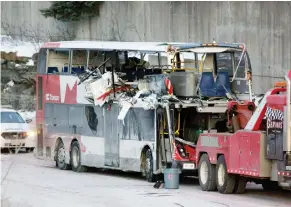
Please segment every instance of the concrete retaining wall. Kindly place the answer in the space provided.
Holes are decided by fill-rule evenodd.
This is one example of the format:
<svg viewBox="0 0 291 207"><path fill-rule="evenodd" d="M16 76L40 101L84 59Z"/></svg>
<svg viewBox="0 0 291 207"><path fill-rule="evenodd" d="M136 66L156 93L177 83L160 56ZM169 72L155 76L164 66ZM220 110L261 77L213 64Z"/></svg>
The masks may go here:
<svg viewBox="0 0 291 207"><path fill-rule="evenodd" d="M214 37L218 42L243 42L247 45L251 58L254 74L254 85L256 93L264 93L272 84L275 79L271 77L279 77L284 75L287 69L291 68L291 2L105 2L102 8L100 17L82 21L76 24L74 29L77 40L110 40L133 41L182 41L201 42L212 41ZM32 28L39 30L44 36L48 30L57 36L61 23L52 19L46 19L40 15L39 9L48 7L49 2L1 2L1 18L7 21L16 28L24 25L24 23L29 23ZM268 77L258 77L260 76L270 76Z"/></svg>

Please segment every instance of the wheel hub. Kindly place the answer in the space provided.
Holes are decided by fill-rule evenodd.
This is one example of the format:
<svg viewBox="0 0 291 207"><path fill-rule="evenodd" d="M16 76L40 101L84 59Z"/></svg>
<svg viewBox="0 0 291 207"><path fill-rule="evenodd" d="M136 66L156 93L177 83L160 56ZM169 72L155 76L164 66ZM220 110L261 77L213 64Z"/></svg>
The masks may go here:
<svg viewBox="0 0 291 207"><path fill-rule="evenodd" d="M65 161L65 152L64 148L60 148L58 152L58 160L61 164L62 163Z"/></svg>
<svg viewBox="0 0 291 207"><path fill-rule="evenodd" d="M79 156L79 150L75 147L74 149L73 147L72 154L72 160L74 167L77 167L78 166L80 157Z"/></svg>
<svg viewBox="0 0 291 207"><path fill-rule="evenodd" d="M218 184L221 186L223 186L225 181L225 170L223 166L224 165L219 165L218 171L217 175L218 174L217 178L218 176Z"/></svg>
<svg viewBox="0 0 291 207"><path fill-rule="evenodd" d="M145 172L148 174L150 170L150 160L148 157L146 160Z"/></svg>
<svg viewBox="0 0 291 207"><path fill-rule="evenodd" d="M200 170L199 174L201 182L204 184L206 184L208 179L208 167L206 162L202 162L201 167L200 165Z"/></svg>

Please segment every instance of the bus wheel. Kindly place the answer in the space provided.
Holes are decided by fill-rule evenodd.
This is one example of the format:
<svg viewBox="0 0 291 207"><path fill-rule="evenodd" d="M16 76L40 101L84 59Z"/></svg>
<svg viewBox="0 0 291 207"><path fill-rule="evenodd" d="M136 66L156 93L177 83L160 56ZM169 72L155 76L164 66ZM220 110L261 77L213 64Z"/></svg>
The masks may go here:
<svg viewBox="0 0 291 207"><path fill-rule="evenodd" d="M71 162L72 170L76 172L83 172L87 171L87 168L86 167L81 165L81 154L80 147L78 141L74 141L72 144L71 149L71 159L70 157Z"/></svg>
<svg viewBox="0 0 291 207"><path fill-rule="evenodd" d="M30 147L32 148L25 148L26 152L30 153L33 152L34 148L35 147Z"/></svg>
<svg viewBox="0 0 291 207"><path fill-rule="evenodd" d="M199 183L203 191L212 191L216 190L216 182L215 177L216 179L215 172L215 165L212 165L209 160L209 158L207 154L203 154L200 159L198 167L198 171Z"/></svg>
<svg viewBox="0 0 291 207"><path fill-rule="evenodd" d="M242 194L245 193L246 186L247 180L246 178L241 176L237 175L235 179L235 186L233 192L234 193L238 194Z"/></svg>
<svg viewBox="0 0 291 207"><path fill-rule="evenodd" d="M146 180L149 182L154 182L155 180L155 175L153 173L153 160L152 153L150 149L147 149L146 153L145 156L146 154L145 161L145 169L144 169Z"/></svg>
<svg viewBox="0 0 291 207"><path fill-rule="evenodd" d="M68 170L70 167L70 165L65 163L65 150L63 142L62 141L58 144L57 153L57 157L56 164L59 169L64 170Z"/></svg>
<svg viewBox="0 0 291 207"><path fill-rule="evenodd" d="M222 155L221 157L220 155L217 161L216 170L217 179L216 177L217 188L220 193L227 194L233 193L235 185L235 175L228 174L224 156Z"/></svg>

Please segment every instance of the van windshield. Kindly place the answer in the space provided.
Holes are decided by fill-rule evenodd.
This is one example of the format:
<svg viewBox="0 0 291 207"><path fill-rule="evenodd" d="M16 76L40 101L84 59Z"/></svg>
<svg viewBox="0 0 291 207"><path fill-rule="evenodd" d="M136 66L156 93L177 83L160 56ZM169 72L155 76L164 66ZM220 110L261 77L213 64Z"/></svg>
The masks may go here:
<svg viewBox="0 0 291 207"><path fill-rule="evenodd" d="M25 123L24 119L16 112L1 112L1 123Z"/></svg>

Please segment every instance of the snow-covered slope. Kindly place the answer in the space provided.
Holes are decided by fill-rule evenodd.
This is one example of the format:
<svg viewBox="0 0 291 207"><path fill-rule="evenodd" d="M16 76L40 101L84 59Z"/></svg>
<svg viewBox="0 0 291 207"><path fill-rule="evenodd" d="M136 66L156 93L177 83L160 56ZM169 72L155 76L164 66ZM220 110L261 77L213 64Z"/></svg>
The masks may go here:
<svg viewBox="0 0 291 207"><path fill-rule="evenodd" d="M33 54L37 53L40 45L29 42L14 40L12 37L4 35L2 35L0 36L1 40L1 51L9 53L10 52L17 52L17 56L23 57L27 57L31 58L33 55ZM30 64L32 64L31 61Z"/></svg>

